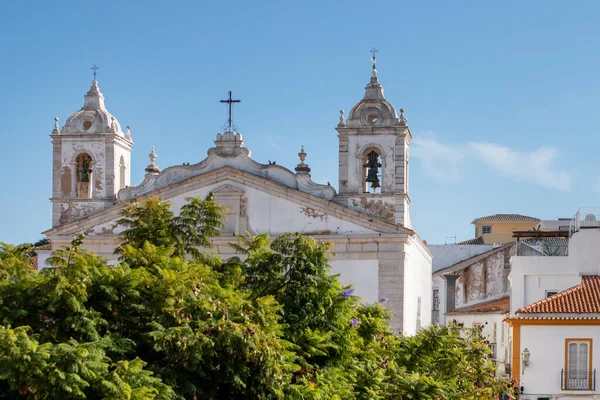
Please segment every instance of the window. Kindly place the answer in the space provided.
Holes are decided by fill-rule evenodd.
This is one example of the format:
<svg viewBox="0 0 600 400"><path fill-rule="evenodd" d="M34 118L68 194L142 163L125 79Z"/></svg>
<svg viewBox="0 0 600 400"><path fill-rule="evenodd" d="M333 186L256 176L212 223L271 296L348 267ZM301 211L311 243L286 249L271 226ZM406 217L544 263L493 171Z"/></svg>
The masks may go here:
<svg viewBox="0 0 600 400"><path fill-rule="evenodd" d="M439 324L439 308L440 302L439 293L439 289L433 289L432 314L432 323L435 324Z"/></svg>
<svg viewBox="0 0 600 400"><path fill-rule="evenodd" d="M491 234L492 232L492 227L490 226L482 226L482 234Z"/></svg>
<svg viewBox="0 0 600 400"><path fill-rule="evenodd" d="M591 377L591 355L592 339L566 339L566 371L564 377L564 388L567 390L590 390L592 382Z"/></svg>
<svg viewBox="0 0 600 400"><path fill-rule="evenodd" d="M546 298L547 298L554 295L558 293L558 291L556 290L546 290Z"/></svg>

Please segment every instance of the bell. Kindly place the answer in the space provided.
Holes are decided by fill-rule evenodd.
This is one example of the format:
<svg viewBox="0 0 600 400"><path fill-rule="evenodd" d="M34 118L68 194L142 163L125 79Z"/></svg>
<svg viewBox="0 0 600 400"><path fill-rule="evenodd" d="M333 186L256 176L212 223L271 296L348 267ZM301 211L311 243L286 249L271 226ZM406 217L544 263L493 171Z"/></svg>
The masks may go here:
<svg viewBox="0 0 600 400"><path fill-rule="evenodd" d="M372 182L370 183L377 182L378 184L379 180L377 174L378 172L376 168L369 168L368 173L368 175L366 179L366 182Z"/></svg>
<svg viewBox="0 0 600 400"><path fill-rule="evenodd" d="M375 189L380 188L380 185L378 180L374 182L373 182L370 187L375 190Z"/></svg>

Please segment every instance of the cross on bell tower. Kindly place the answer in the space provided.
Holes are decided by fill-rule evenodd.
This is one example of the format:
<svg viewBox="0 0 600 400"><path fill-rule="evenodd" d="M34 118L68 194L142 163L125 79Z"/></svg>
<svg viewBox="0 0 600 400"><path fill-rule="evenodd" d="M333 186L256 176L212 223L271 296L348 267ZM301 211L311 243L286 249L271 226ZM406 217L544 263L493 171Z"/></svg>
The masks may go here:
<svg viewBox="0 0 600 400"><path fill-rule="evenodd" d="M227 132L233 132L236 128L233 123L233 117L232 119L233 111L232 107L233 103L239 103L242 101L238 99L232 99L232 91L229 91L228 93L230 97L226 100L220 100L221 103L228 103L228 117L227 128Z"/></svg>

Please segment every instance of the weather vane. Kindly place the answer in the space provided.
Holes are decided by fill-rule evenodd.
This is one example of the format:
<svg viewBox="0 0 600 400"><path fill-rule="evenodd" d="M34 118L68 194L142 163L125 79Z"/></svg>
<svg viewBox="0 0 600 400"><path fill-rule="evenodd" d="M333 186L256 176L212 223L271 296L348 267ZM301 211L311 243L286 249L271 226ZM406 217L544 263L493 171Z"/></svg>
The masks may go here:
<svg viewBox="0 0 600 400"><path fill-rule="evenodd" d="M91 68L94 72L93 71L94 81L96 81L97 74L97 70L100 68L95 65L97 64L94 64Z"/></svg>
<svg viewBox="0 0 600 400"><path fill-rule="evenodd" d="M233 124L233 120L232 116L233 112L232 105L234 103L239 103L242 101L238 99L236 100L232 99L232 91L229 91L229 98L226 100L220 100L221 103L228 103L229 108L228 113L228 120L227 131L232 133L234 129L235 131L235 127Z"/></svg>

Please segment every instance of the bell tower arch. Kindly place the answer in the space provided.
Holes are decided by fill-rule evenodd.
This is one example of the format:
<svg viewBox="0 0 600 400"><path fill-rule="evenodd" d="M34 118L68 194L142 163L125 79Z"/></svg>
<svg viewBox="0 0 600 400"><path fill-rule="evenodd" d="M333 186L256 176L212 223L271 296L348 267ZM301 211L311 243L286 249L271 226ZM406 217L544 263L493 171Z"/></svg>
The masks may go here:
<svg viewBox="0 0 600 400"><path fill-rule="evenodd" d="M378 217L390 220L409 228L411 228L409 210L410 200L408 190L408 160L410 141L412 136L402 109L399 116L393 106L384 98L384 91L378 79L374 53L372 60L373 66L370 81L366 87L363 99L354 106L346 118L344 111L340 109L340 119L336 128L339 140L339 194L335 200L354 209L366 212Z"/></svg>

